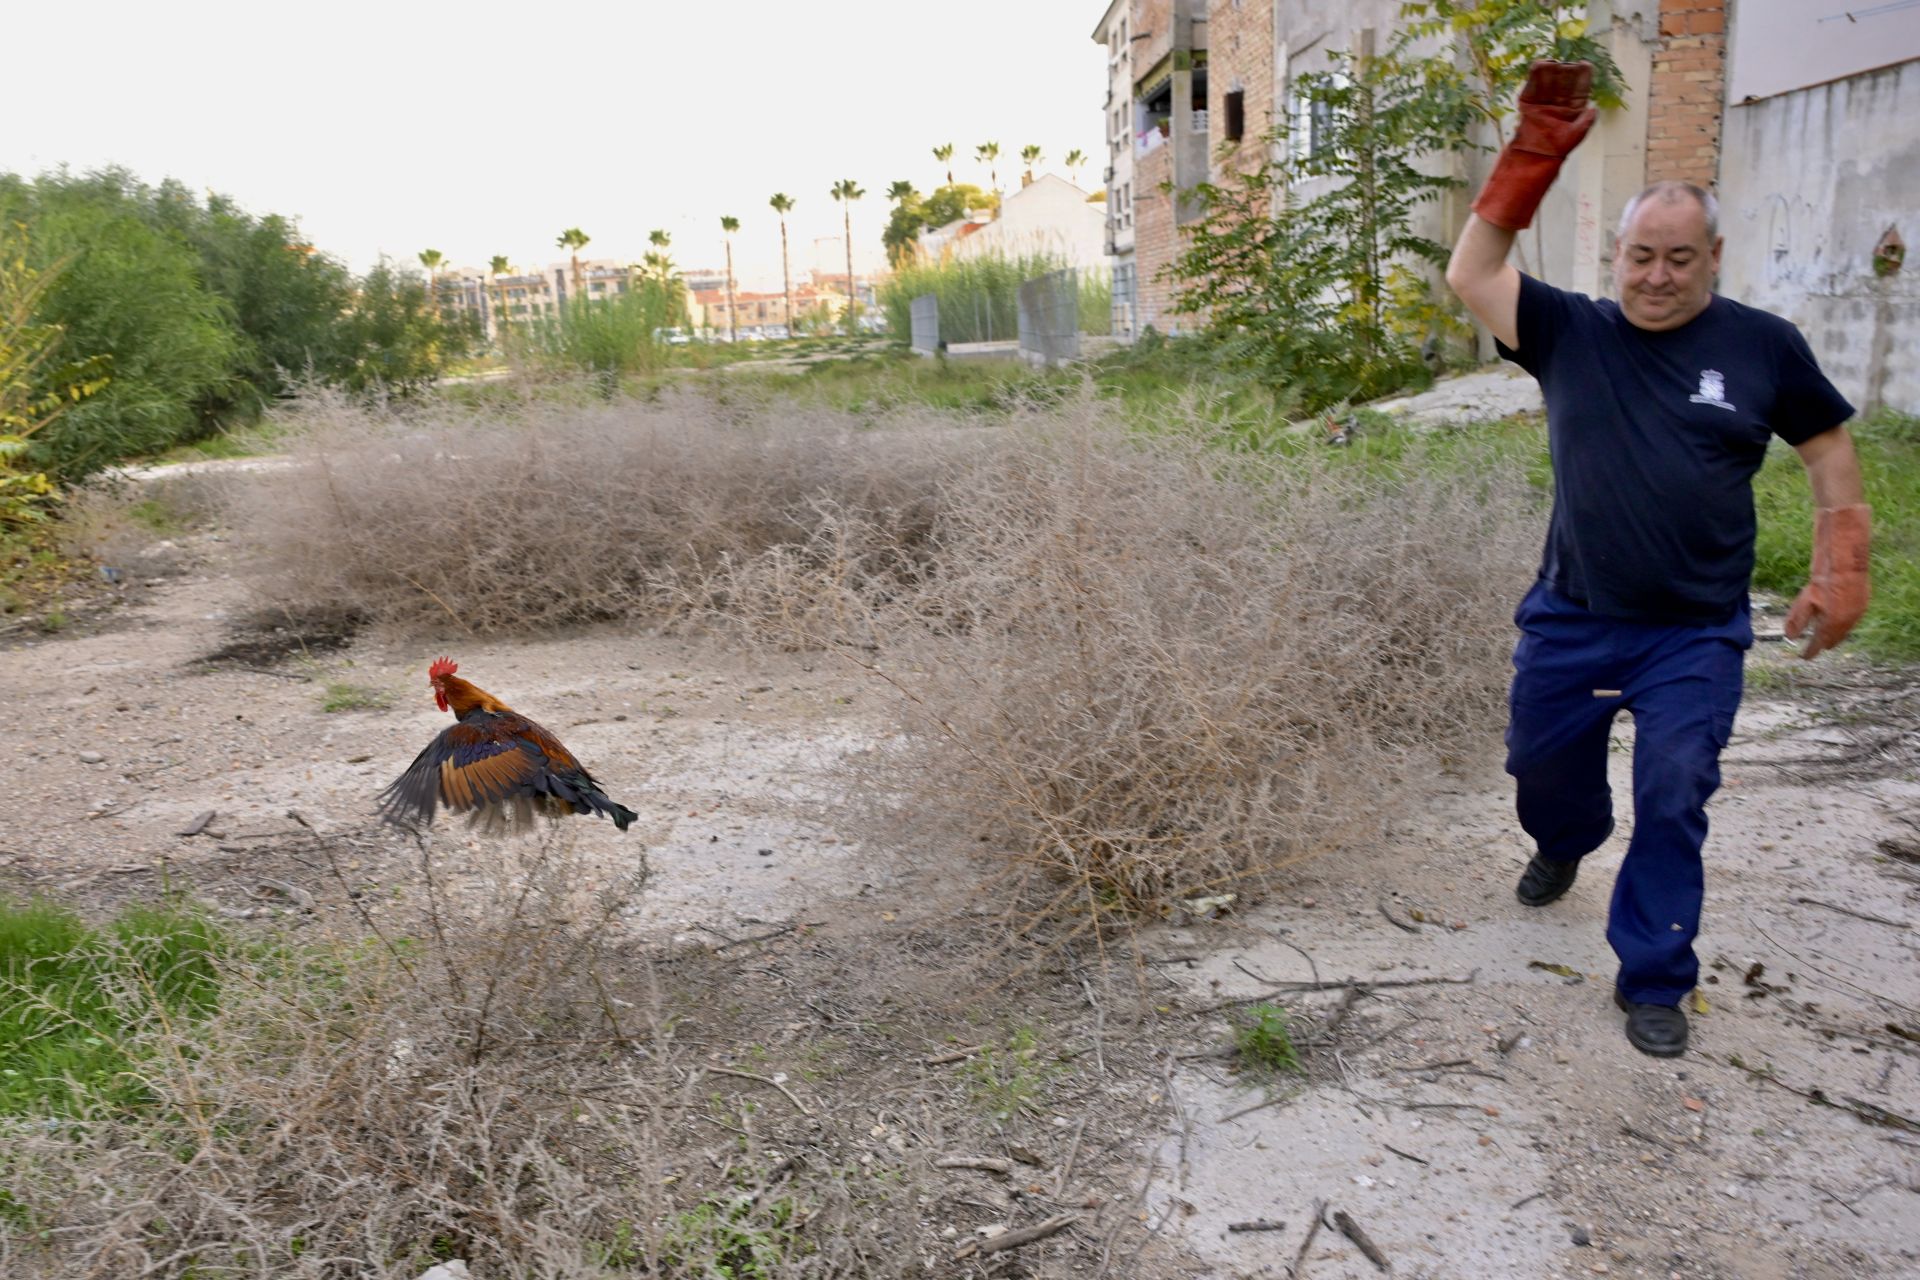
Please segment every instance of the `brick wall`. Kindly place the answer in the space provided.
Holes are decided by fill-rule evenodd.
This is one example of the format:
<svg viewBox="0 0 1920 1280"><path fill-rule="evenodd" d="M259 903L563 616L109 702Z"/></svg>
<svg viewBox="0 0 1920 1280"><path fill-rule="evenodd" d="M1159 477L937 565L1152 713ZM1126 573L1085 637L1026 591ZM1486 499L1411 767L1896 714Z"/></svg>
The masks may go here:
<svg viewBox="0 0 1920 1280"><path fill-rule="evenodd" d="M1134 183L1135 199L1135 260L1138 295L1137 322L1141 328L1151 325L1164 334L1177 327L1182 319L1169 311L1172 289L1161 273L1178 251L1179 239L1172 199L1161 191L1162 184L1172 180L1172 146L1162 146L1135 161Z"/></svg>
<svg viewBox="0 0 1920 1280"><path fill-rule="evenodd" d="M1208 96L1210 144L1216 175L1230 168L1243 170L1256 167L1265 159L1264 139L1275 123L1273 13L1273 0L1212 0L1208 7ZM1243 133L1239 146L1221 164L1218 148L1225 140L1228 120L1226 96L1238 88L1243 93L1244 113Z"/></svg>
<svg viewBox="0 0 1920 1280"><path fill-rule="evenodd" d="M1709 187L1718 177L1725 85L1727 0L1659 0L1659 47L1655 50L1648 96L1647 181L1682 180Z"/></svg>

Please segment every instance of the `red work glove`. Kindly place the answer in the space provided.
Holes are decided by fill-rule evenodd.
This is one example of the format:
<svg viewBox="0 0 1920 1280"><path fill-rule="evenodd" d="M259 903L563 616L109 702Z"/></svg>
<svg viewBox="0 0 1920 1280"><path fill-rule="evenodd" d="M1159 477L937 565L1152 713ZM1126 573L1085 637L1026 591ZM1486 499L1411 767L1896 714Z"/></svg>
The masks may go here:
<svg viewBox="0 0 1920 1280"><path fill-rule="evenodd" d="M1865 613L1870 599L1869 568L1871 507L1861 504L1835 508L1823 508L1816 511L1813 555L1809 582L1792 603L1784 628L1787 639L1797 640L1812 623L1813 634L1800 656L1808 659L1841 643Z"/></svg>
<svg viewBox="0 0 1920 1280"><path fill-rule="evenodd" d="M1515 232L1527 227L1565 160L1586 135L1597 116L1589 102L1594 67L1589 62L1566 63L1539 61L1533 63L1518 100L1519 119L1515 134L1502 151L1487 182L1471 207L1484 221Z"/></svg>

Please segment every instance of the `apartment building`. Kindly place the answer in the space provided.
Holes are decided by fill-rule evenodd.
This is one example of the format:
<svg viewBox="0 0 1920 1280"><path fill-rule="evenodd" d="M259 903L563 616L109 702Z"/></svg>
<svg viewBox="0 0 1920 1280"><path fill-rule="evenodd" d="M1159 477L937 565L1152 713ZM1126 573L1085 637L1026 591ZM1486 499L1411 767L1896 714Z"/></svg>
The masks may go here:
<svg viewBox="0 0 1920 1280"><path fill-rule="evenodd" d="M1111 0L1091 38L1106 50L1108 82L1104 110L1105 165L1104 250L1111 267L1112 295L1112 333L1123 342L1131 342L1137 331L1137 294L1134 229L1133 0Z"/></svg>
<svg viewBox="0 0 1920 1280"><path fill-rule="evenodd" d="M1920 171L1920 101L1920 4L1878 4L1847 10L1795 0L1591 0L1585 16L1624 74L1626 106L1605 112L1515 249L1518 266L1553 283L1593 295L1608 292L1614 227L1627 199L1648 181L1673 177L1719 188L1728 243L1722 277L1806 326L1823 360L1860 370L1848 393L1906 403L1920 397L1920 376L1908 380L1884 355L1920 337L1920 289L1888 264L1904 248L1897 222L1914 207ZM1315 145L1320 127L1293 89L1301 73L1329 68L1331 54L1386 46L1403 20L1400 0L1110 0L1093 35L1107 50L1108 246L1116 267L1116 304L1122 266L1135 284L1134 326L1173 332L1194 322L1171 311L1165 273L1198 209L1180 194L1198 183ZM1464 184L1455 195L1424 210L1418 232L1450 242L1492 161L1492 149L1434 158ZM1825 187L1790 175L1809 166L1832 179Z"/></svg>

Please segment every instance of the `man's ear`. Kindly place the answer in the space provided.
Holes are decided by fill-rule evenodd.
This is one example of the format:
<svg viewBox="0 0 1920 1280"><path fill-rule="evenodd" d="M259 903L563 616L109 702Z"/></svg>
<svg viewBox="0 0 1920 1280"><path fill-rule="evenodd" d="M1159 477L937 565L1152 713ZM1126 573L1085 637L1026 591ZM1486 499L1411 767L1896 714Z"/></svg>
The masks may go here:
<svg viewBox="0 0 1920 1280"><path fill-rule="evenodd" d="M1722 252L1724 244L1724 236L1717 236L1714 240L1711 247L1711 258L1715 276L1717 279L1721 268Z"/></svg>

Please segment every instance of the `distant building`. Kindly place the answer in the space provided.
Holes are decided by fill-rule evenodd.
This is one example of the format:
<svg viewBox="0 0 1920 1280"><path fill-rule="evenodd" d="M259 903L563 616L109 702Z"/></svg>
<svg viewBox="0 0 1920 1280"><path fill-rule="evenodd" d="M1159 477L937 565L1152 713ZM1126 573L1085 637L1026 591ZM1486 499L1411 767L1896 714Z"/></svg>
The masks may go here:
<svg viewBox="0 0 1920 1280"><path fill-rule="evenodd" d="M1134 194L1132 0L1111 0L1091 38L1107 50L1108 79L1104 113L1105 163L1104 250L1110 263L1112 288L1112 332L1123 341L1131 341L1136 331L1136 294L1133 207Z"/></svg>
<svg viewBox="0 0 1920 1280"><path fill-rule="evenodd" d="M1074 184L1051 174L1044 174L1002 199L997 215L982 225L968 219L962 232L940 246L956 258L987 256L1017 258L1044 255L1060 260L1064 265L1085 269L1106 268L1105 216L1101 205L1089 202L1089 194Z"/></svg>
<svg viewBox="0 0 1920 1280"><path fill-rule="evenodd" d="M1913 235L1920 187L1920 5L1905 0L1849 7L1789 0L1589 0L1584 16L1625 77L1625 107L1607 111L1567 165L1514 254L1522 270L1590 296L1609 293L1615 229L1627 199L1653 179L1683 179L1717 191L1726 241L1719 285L1729 296L1774 310L1801 325L1830 376L1855 403L1920 411L1920 365L1897 354L1920 349L1920 271L1904 271L1904 239ZM1199 209L1185 193L1198 184L1322 145L1322 127L1297 89L1301 73L1327 70L1333 52L1359 54L1388 45L1403 19L1400 0L1109 0L1093 38L1109 49L1104 113L1109 142L1107 242L1116 267L1115 302L1119 313L1123 265L1137 284L1137 323L1173 331L1196 320L1172 313L1165 273ZM1421 210L1414 232L1450 244L1493 160L1492 148L1433 158L1462 187ZM1319 179L1294 189L1295 199L1317 195ZM1123 117L1131 130L1130 148L1118 136Z"/></svg>

